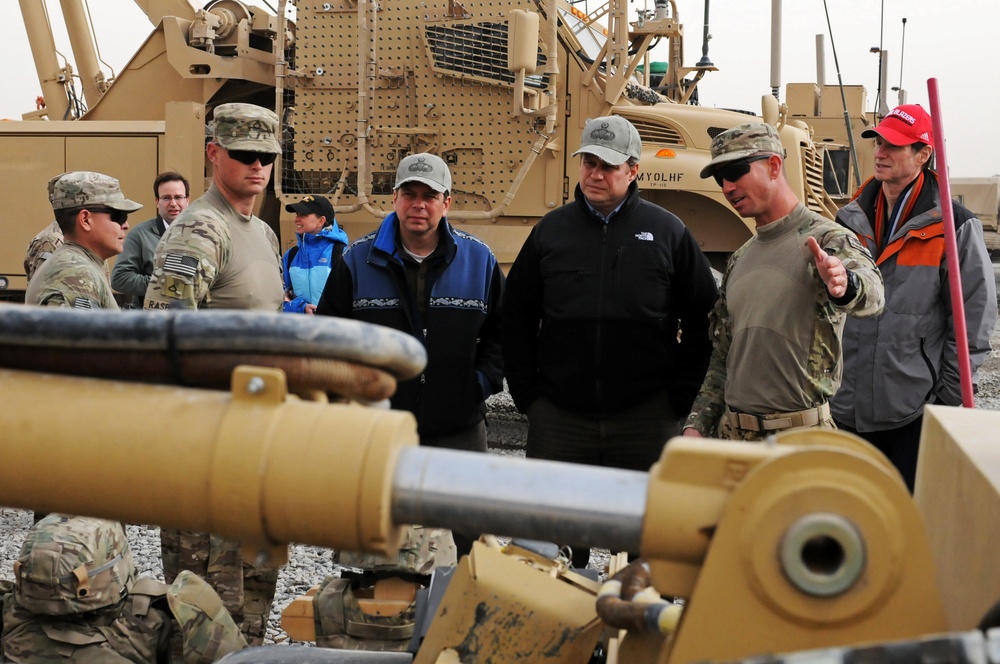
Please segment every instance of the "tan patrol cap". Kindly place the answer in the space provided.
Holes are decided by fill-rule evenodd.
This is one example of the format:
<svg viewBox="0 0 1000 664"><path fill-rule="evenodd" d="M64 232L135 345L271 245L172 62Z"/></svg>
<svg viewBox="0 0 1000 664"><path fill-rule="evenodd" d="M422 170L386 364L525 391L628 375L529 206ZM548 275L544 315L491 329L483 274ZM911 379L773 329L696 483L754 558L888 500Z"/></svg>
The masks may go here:
<svg viewBox="0 0 1000 664"><path fill-rule="evenodd" d="M53 210L80 208L91 206L99 206L127 212L132 212L144 207L138 203L125 198L121 190L118 179L96 172L77 171L64 173L53 178L48 183L48 194Z"/></svg>
<svg viewBox="0 0 1000 664"><path fill-rule="evenodd" d="M776 154L784 158L785 152L779 135L775 127L766 123L743 123L716 136L711 145L711 153L713 158L708 165L701 170L700 177L704 179L711 177L720 166L762 153L771 153Z"/></svg>
<svg viewBox="0 0 1000 664"><path fill-rule="evenodd" d="M277 115L269 109L252 104L242 103L228 103L217 106L214 111L211 133L212 140L228 150L241 150L277 154L281 154L281 145L279 139L279 123Z"/></svg>

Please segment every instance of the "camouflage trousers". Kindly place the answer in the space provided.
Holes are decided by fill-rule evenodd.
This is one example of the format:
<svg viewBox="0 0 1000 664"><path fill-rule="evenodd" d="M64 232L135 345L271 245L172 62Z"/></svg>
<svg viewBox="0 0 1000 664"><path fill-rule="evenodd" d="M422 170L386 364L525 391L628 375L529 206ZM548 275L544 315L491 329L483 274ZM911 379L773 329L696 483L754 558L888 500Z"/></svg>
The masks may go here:
<svg viewBox="0 0 1000 664"><path fill-rule="evenodd" d="M725 440L735 440L751 442L762 441L770 435L784 431L792 430L793 428L781 430L755 431L734 427L729 418L724 415L719 423L718 438ZM813 427L798 427L801 428L813 428L838 429L831 416L819 421L821 422Z"/></svg>
<svg viewBox="0 0 1000 664"><path fill-rule="evenodd" d="M239 542L211 534L161 529L161 547L165 581L171 584L181 570L189 570L202 577L217 593L249 644L255 646L263 644L269 616L275 593L279 569L267 566L257 566L243 560Z"/></svg>

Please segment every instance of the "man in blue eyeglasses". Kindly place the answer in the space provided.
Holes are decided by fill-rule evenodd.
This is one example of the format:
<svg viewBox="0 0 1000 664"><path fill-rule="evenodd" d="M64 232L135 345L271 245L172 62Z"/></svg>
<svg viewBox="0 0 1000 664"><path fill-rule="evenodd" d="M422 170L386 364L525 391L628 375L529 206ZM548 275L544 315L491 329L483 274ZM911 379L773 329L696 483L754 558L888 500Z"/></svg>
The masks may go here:
<svg viewBox="0 0 1000 664"><path fill-rule="evenodd" d="M126 296L123 309L141 309L152 271L155 250L165 230L189 206L190 188L188 180L180 173L169 171L161 173L154 179L153 188L157 211L156 216L135 226L126 236L121 254L116 260L111 275L111 285L118 292Z"/></svg>
<svg viewBox="0 0 1000 664"><path fill-rule="evenodd" d="M846 314L858 317L877 316L883 309L884 291L881 277L871 257L855 235L836 223L808 210L796 197L783 170L784 151L777 129L766 123L747 123L718 135L711 144L712 161L701 171L701 178L714 177L730 205L743 217L756 220L756 235L733 254L726 267L719 298L710 317L713 350L707 375L684 426L684 435L755 441L781 430L803 427L835 428L828 403L840 384L842 373L842 336Z"/></svg>
<svg viewBox="0 0 1000 664"><path fill-rule="evenodd" d="M145 295L145 309L191 309L210 308L281 311L284 299L278 239L273 230L253 213L255 198L266 189L275 159L281 150L278 118L272 110L245 103L227 103L215 108L206 155L213 167L212 184L207 192L191 204L170 226L157 246L152 277Z"/></svg>

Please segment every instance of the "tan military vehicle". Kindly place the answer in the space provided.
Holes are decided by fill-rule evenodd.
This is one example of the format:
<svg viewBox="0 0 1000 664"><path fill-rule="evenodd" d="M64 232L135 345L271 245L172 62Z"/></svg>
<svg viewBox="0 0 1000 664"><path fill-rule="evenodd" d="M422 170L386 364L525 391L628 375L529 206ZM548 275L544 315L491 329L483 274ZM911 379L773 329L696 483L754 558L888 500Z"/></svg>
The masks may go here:
<svg viewBox="0 0 1000 664"><path fill-rule="evenodd" d="M572 198L579 171L573 154L586 119L611 114L625 116L638 127L644 146L639 184L644 196L679 214L710 256L731 252L750 236L750 229L727 204L713 181L699 179L713 136L748 119L744 114L692 105L700 79L716 68L706 59L693 67L682 63L684 31L674 0L654 0L652 9L637 9L626 0L610 0L589 16L567 0L282 1L277 12L231 0L214 0L197 11L185 0L145 0L137 3L151 20L151 34L114 80L102 75L80 0L63 2L73 46L77 70L59 67L42 3L20 1L47 107L0 126L0 206L7 240L0 252L0 290L10 297L23 290L22 247L49 222L44 184L55 173L78 169L103 171L119 178L125 192L146 192L158 170L174 169L190 177L196 196L204 190L203 131L215 104L243 100L276 109L283 121L284 146L268 197L260 202L262 217L274 225L285 248L296 241L284 204L310 193L328 196L351 239L369 230L389 211L396 164L408 153L430 150L448 161L455 181L450 219L485 240L504 264L512 261L535 220ZM786 165L792 185L810 208L830 216L836 207L824 188L824 147L811 141L806 124L794 120L767 96L761 115L779 127L788 155ZM650 48L669 43L667 72L649 88Z"/></svg>
<svg viewBox="0 0 1000 664"><path fill-rule="evenodd" d="M1000 215L1000 174L992 177L970 178L952 178L950 182L952 196L976 215L983 224L987 247L994 256L1000 249L1000 235L998 225L998 215Z"/></svg>
<svg viewBox="0 0 1000 664"><path fill-rule="evenodd" d="M454 569L436 605L428 606L407 652L349 653L280 646L231 654L232 662L411 662L418 664L512 662L681 664L698 661L775 661L773 654L824 648L788 661L993 662L1000 638L973 630L1000 595L995 565L1000 476L995 450L996 412L928 406L914 500L890 463L864 441L839 431L786 431L767 444L674 438L648 473L419 447L412 414L358 405L378 398L395 380L419 374L425 360L420 344L406 334L346 320L221 311L81 314L0 304L0 381L6 387L2 412L4 478L0 485L0 505L213 532L242 541L252 555L280 563L290 541L378 554L395 552L404 524L416 523L642 553L647 565L633 564L601 585L566 568L569 560L513 544L501 549L478 542ZM362 638L369 624L350 621L355 609L383 614L400 599L373 596L333 613L308 616L317 633L333 621ZM661 596L683 598L683 609ZM599 648L606 660L590 658Z"/></svg>

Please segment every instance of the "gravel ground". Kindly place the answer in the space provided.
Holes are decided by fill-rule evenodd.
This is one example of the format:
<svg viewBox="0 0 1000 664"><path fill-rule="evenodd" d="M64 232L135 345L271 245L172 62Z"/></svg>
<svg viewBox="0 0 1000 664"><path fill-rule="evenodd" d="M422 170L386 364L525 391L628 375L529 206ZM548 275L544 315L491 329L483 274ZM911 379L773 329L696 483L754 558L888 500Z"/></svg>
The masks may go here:
<svg viewBox="0 0 1000 664"><path fill-rule="evenodd" d="M292 643L280 626L280 612L296 597L301 595L328 575L339 573L332 562L330 549L294 544L288 565L281 569L266 642L280 644ZM492 453L508 455L523 455L522 449L526 425L523 418L516 411L508 395L504 393L490 399L489 441ZM0 507L0 579L13 579L12 566L18 555L25 533L30 525L30 512ZM134 525L127 528L136 566L140 575L149 575L162 580L162 570L159 552L158 527ZM1000 411L1000 324L994 331L992 342L993 351L981 370L977 407ZM602 569L607 557L607 550L594 550L589 566Z"/></svg>

